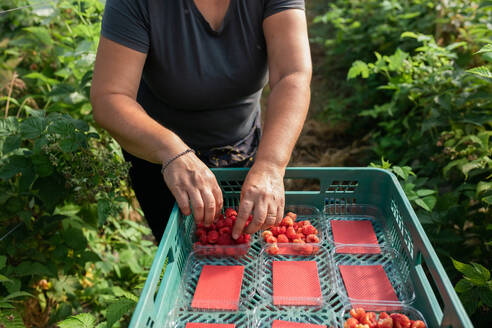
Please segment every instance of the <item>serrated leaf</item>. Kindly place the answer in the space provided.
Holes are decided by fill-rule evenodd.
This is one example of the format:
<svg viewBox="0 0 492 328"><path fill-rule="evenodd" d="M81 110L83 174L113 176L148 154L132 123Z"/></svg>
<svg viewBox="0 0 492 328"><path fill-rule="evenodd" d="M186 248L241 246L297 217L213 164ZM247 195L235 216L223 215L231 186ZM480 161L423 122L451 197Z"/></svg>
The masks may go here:
<svg viewBox="0 0 492 328"><path fill-rule="evenodd" d="M44 131L46 127L46 122L44 118L42 117L36 117L32 116L28 118L21 122L20 127L20 131L23 138L28 139L33 139L39 137Z"/></svg>
<svg viewBox="0 0 492 328"><path fill-rule="evenodd" d="M456 284L455 289L457 293L463 293L468 291L472 289L474 286L471 282L465 279L462 279Z"/></svg>
<svg viewBox="0 0 492 328"><path fill-rule="evenodd" d="M15 135L11 135L6 138L4 143L2 149L3 154L7 154L19 148L21 144L21 140L20 136Z"/></svg>
<svg viewBox="0 0 492 328"><path fill-rule="evenodd" d="M98 220L98 225L101 226L105 223L107 219L111 212L111 205L109 200L105 199L100 199L98 202L97 206Z"/></svg>
<svg viewBox="0 0 492 328"><path fill-rule="evenodd" d="M347 79L351 79L355 78L360 75L363 78L368 78L369 76L369 70L367 65L364 61L356 60L352 65L347 75Z"/></svg>
<svg viewBox="0 0 492 328"><path fill-rule="evenodd" d="M94 328L96 323L96 318L92 315L88 313L82 313L75 316L72 316L66 319L59 323L57 324L61 328Z"/></svg>
<svg viewBox="0 0 492 328"><path fill-rule="evenodd" d="M481 265L477 263L467 264L460 262L452 258L452 261L455 268L464 275L465 278L475 285L479 286L481 285L485 285L490 278L490 271Z"/></svg>
<svg viewBox="0 0 492 328"><path fill-rule="evenodd" d="M482 77L490 79L492 79L492 72L489 71L488 67L484 66L480 66L478 67L477 67L466 70L466 72Z"/></svg>
<svg viewBox="0 0 492 328"><path fill-rule="evenodd" d="M5 328L25 328L25 326L23 322L22 317L16 310L3 310L1 311L0 312L0 323L2 323L3 324Z"/></svg>
<svg viewBox="0 0 492 328"><path fill-rule="evenodd" d="M10 294L3 298L3 300L9 300L21 297L32 297L33 295L29 293L23 291L19 291Z"/></svg>
<svg viewBox="0 0 492 328"><path fill-rule="evenodd" d="M475 53L475 54L479 54L483 53L492 52L492 44L487 44L480 49L480 50Z"/></svg>
<svg viewBox="0 0 492 328"><path fill-rule="evenodd" d="M6 136L14 134L18 131L18 127L19 123L17 119L17 118L10 116L5 119L0 119L0 136Z"/></svg>
<svg viewBox="0 0 492 328"><path fill-rule="evenodd" d="M107 327L110 328L118 321L134 307L136 303L135 301L129 299L123 298L124 299L119 299L117 302L112 304L108 307L106 315L107 323Z"/></svg>
<svg viewBox="0 0 492 328"><path fill-rule="evenodd" d="M480 181L477 185L476 192L477 195L479 195L482 193L488 192L488 191L492 190L492 181L488 182L484 181Z"/></svg>

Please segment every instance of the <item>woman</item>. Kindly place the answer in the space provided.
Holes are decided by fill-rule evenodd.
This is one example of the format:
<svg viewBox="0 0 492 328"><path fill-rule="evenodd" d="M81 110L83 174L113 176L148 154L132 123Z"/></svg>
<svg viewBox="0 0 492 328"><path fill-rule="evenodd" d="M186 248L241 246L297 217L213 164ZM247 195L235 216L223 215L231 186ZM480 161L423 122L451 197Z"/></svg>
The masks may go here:
<svg viewBox="0 0 492 328"><path fill-rule="evenodd" d="M284 192L283 177L293 148L301 130L308 110L310 94L311 64L303 0L108 0L103 19L101 37L96 59L91 92L94 119L118 141L124 150L125 158L132 163L130 177L138 200L156 239L160 240L175 199L184 215L193 213L196 223L211 224L223 205L221 190L209 167L244 166L251 167L242 187L237 222L233 229L233 238L237 238L242 231L252 233L275 224L282 219L284 207ZM267 80L271 88L262 135L260 141L260 95ZM250 213L254 220L244 229Z"/></svg>

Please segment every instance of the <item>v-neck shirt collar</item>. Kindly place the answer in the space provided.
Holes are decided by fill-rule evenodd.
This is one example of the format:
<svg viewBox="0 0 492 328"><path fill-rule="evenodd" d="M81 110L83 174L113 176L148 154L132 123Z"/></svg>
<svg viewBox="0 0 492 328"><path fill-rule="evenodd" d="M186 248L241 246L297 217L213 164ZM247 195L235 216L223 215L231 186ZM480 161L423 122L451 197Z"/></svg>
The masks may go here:
<svg viewBox="0 0 492 328"><path fill-rule="evenodd" d="M235 6L236 0L230 0L230 2L228 8L220 26L218 30L214 30L210 24L205 18L194 2L194 0L187 0L189 4L189 5L194 13L202 23L206 30L211 34L215 36L217 36L221 35L226 27L232 16L233 10L234 10L233 6Z"/></svg>

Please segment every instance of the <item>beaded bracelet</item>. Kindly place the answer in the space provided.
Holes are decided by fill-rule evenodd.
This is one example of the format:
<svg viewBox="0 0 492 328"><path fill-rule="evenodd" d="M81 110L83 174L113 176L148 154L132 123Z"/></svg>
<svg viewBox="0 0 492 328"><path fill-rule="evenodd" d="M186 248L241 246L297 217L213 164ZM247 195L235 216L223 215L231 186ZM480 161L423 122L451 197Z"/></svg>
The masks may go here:
<svg viewBox="0 0 492 328"><path fill-rule="evenodd" d="M175 160L180 157L190 152L194 153L196 152L192 149L188 149L184 151L180 153L179 153L170 159L162 165L161 173L164 174L165 169Z"/></svg>

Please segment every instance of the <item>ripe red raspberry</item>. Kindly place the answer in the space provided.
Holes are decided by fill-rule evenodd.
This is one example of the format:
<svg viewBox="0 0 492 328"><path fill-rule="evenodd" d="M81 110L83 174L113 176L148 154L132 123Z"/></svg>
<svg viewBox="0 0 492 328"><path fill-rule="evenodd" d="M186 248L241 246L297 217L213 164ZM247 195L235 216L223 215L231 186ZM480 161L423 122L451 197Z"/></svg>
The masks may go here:
<svg viewBox="0 0 492 328"><path fill-rule="evenodd" d="M292 240L297 238L297 234L293 227L289 227L286 232L286 236L290 239Z"/></svg>
<svg viewBox="0 0 492 328"><path fill-rule="evenodd" d="M279 235L280 233L280 228L277 226L273 226L275 227L271 227L270 230L275 237Z"/></svg>
<svg viewBox="0 0 492 328"><path fill-rule="evenodd" d="M297 217L297 216L296 214L292 212L289 212L285 215L291 217L294 221Z"/></svg>
<svg viewBox="0 0 492 328"><path fill-rule="evenodd" d="M237 216L237 211L232 208L227 208L225 211L225 215L226 217Z"/></svg>
<svg viewBox="0 0 492 328"><path fill-rule="evenodd" d="M287 229L285 226L280 226L279 229L279 234L285 234Z"/></svg>
<svg viewBox="0 0 492 328"><path fill-rule="evenodd" d="M398 313L393 313L389 316L393 319L393 324L394 328L411 328L411 324L410 320L406 315Z"/></svg>
<svg viewBox="0 0 492 328"><path fill-rule="evenodd" d="M378 321L377 328L393 328L393 321L391 317L382 318L380 317Z"/></svg>
<svg viewBox="0 0 492 328"><path fill-rule="evenodd" d="M301 221L299 222L301 226L304 226L311 225L311 222L308 220L303 220L305 221Z"/></svg>
<svg viewBox="0 0 492 328"><path fill-rule="evenodd" d="M264 241L267 241L268 238L274 235L273 234L270 230L266 230L262 232L262 239L263 237Z"/></svg>
<svg viewBox="0 0 492 328"><path fill-rule="evenodd" d="M224 221L224 226L231 227L231 229L234 223L233 219L231 218L226 218Z"/></svg>
<svg viewBox="0 0 492 328"><path fill-rule="evenodd" d="M281 226L289 227L293 226L294 222L294 221L291 217L287 216L285 217L284 217L280 224L281 224Z"/></svg>
<svg viewBox="0 0 492 328"><path fill-rule="evenodd" d="M359 323L365 324L369 326L369 328L377 328L377 321L376 314L373 312L367 312L359 321L361 322Z"/></svg>
<svg viewBox="0 0 492 328"><path fill-rule="evenodd" d="M426 326L424 322L420 320L416 320L412 323L411 328L426 328Z"/></svg>
<svg viewBox="0 0 492 328"><path fill-rule="evenodd" d="M319 243L319 239L315 234L311 234L306 237L306 242L311 243Z"/></svg>
<svg viewBox="0 0 492 328"><path fill-rule="evenodd" d="M280 243L288 243L289 241L288 237L284 234L279 234L277 237L277 242Z"/></svg>
<svg viewBox="0 0 492 328"><path fill-rule="evenodd" d="M217 241L219 237L219 233L217 231L213 230L211 230L210 232L209 230L207 237L209 245L210 244L215 244Z"/></svg>
<svg viewBox="0 0 492 328"><path fill-rule="evenodd" d="M390 317L388 313L384 312L381 312L379 315L379 319L384 319Z"/></svg>
<svg viewBox="0 0 492 328"><path fill-rule="evenodd" d="M273 243L267 250L267 252L274 255L279 253L280 251L280 250L277 244L275 243Z"/></svg>
<svg viewBox="0 0 492 328"><path fill-rule="evenodd" d="M231 235L231 233L232 229L230 227L226 226L223 227L219 229L219 234L224 234Z"/></svg>
<svg viewBox="0 0 492 328"><path fill-rule="evenodd" d="M217 243L219 245L233 245L234 243L234 241L231 236L230 233L228 234L220 234L218 238Z"/></svg>
<svg viewBox="0 0 492 328"><path fill-rule="evenodd" d="M303 234L308 235L312 234L316 234L317 232L316 228L311 225L304 225L303 228Z"/></svg>
<svg viewBox="0 0 492 328"><path fill-rule="evenodd" d="M354 318L350 318L346 320L344 324L344 328L355 328L357 324L359 324L358 320Z"/></svg>
<svg viewBox="0 0 492 328"><path fill-rule="evenodd" d="M273 243L277 243L277 239L276 237L272 235L273 236L267 237L269 238L265 241L268 243L273 244Z"/></svg>
<svg viewBox="0 0 492 328"><path fill-rule="evenodd" d="M350 310L350 315L354 318L358 320L360 320L366 315L366 311L362 308L361 307L357 308L354 308Z"/></svg>
<svg viewBox="0 0 492 328"><path fill-rule="evenodd" d="M225 226L225 219L223 220L218 220L216 223L216 228L220 230L220 228L221 228Z"/></svg>

